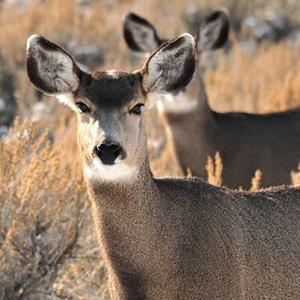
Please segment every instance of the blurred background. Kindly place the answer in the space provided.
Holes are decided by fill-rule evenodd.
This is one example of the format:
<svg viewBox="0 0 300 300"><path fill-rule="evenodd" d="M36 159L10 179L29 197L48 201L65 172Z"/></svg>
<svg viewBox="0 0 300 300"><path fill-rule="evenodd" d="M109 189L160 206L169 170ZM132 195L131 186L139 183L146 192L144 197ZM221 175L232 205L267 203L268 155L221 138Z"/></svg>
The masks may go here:
<svg viewBox="0 0 300 300"><path fill-rule="evenodd" d="M0 5L0 300L24 299L29 300L56 299L108 299L105 281L105 268L98 250L92 226L91 215L76 144L76 120L72 113L52 98L41 95L29 84L24 63L27 38L35 32L66 48L85 69L120 69L132 71L143 64L143 60L132 55L123 41L122 22L127 12L134 12L149 20L157 29L161 37L171 39L184 32L195 33L200 23L208 14L221 7L228 7L231 23L230 40L225 50L213 53L205 64L204 78L211 107L220 112L238 111L261 113L283 111L300 105L300 1L294 0L194 0L143 0L1 0ZM172 150L166 142L165 132L155 108L147 112L150 157L153 172L157 176L182 174L175 162L170 159Z"/></svg>

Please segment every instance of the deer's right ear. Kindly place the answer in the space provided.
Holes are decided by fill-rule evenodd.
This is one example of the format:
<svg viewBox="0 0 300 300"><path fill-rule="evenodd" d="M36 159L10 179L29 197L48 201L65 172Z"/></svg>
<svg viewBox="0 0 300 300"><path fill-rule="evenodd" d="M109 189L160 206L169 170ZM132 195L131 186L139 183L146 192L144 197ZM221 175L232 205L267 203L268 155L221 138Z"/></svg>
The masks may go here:
<svg viewBox="0 0 300 300"><path fill-rule="evenodd" d="M195 68L195 39L189 34L182 34L182 35L171 41L165 44L155 52L152 55L146 62L141 71L142 79L142 86L146 93L154 92L157 93L174 93L186 86L192 78Z"/></svg>
<svg viewBox="0 0 300 300"><path fill-rule="evenodd" d="M152 52L158 48L163 42L158 36L156 30L153 25L152 25L146 20L133 13L128 13L125 18L123 28L123 35L129 49L136 53L144 56Z"/></svg>
<svg viewBox="0 0 300 300"><path fill-rule="evenodd" d="M33 35L27 40L27 74L32 84L39 90L46 94L55 96L73 93L78 89L82 71L77 66L71 56L61 48L41 36Z"/></svg>

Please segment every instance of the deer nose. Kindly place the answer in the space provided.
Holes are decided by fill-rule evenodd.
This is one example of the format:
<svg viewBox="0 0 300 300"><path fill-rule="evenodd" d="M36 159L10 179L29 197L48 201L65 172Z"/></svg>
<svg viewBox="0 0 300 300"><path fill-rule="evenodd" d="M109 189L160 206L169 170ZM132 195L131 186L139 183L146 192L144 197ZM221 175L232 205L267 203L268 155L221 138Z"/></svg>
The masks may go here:
<svg viewBox="0 0 300 300"><path fill-rule="evenodd" d="M113 165L118 157L121 156L123 151L122 150L121 146L117 143L115 143L110 141L106 141L100 145L97 145L95 151L96 155L100 158L101 162L105 165Z"/></svg>

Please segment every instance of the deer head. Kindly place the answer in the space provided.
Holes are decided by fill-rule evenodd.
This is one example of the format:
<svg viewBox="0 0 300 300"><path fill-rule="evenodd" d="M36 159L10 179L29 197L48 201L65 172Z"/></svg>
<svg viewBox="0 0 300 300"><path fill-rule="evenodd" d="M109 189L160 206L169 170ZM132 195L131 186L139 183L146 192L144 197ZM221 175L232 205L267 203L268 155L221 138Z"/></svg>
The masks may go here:
<svg viewBox="0 0 300 300"><path fill-rule="evenodd" d="M195 46L196 60L201 67L205 64L205 58L206 54L219 49L225 45L228 39L230 25L227 10L223 9L210 14L207 18L203 20L196 33L196 44ZM160 46L167 41L167 40L159 36L154 26L146 20L133 13L130 13L125 16L123 31L124 38L130 50L134 53L141 56L147 56ZM202 78L201 69L192 81L187 89L182 89L178 94L159 97L159 107L163 110L174 112L178 111L182 113L191 109L194 109L203 98L206 102L206 93L204 84Z"/></svg>
<svg viewBox="0 0 300 300"><path fill-rule="evenodd" d="M60 101L68 106L78 114L78 143L83 157L85 174L91 178L104 181L111 180L134 180L147 160L146 136L144 118L144 109L147 105L147 96L152 93L160 93L165 94L177 92L188 84L193 75L195 65L194 56L195 43L193 37L188 34L184 34L165 44L151 55L146 61L141 69L132 73L114 70L88 73L81 70L70 55L60 47L52 43L43 37L36 35L29 37L27 45L27 70L30 81L37 89L46 94L57 97Z"/></svg>

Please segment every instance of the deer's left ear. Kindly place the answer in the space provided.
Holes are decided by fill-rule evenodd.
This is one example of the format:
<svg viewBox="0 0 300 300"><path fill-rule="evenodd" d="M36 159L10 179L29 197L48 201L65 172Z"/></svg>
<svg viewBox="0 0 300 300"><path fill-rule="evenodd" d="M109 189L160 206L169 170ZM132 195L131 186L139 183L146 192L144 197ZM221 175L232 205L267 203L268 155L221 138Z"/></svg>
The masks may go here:
<svg viewBox="0 0 300 300"><path fill-rule="evenodd" d="M27 74L32 84L38 89L44 93L50 95L61 95L73 93L78 89L83 72L79 69L71 56L59 46L52 43L43 37L36 35L32 35L27 42Z"/></svg>
<svg viewBox="0 0 300 300"><path fill-rule="evenodd" d="M152 92L161 93L174 93L187 85L192 78L195 68L195 39L189 34L184 34L165 44L155 52L152 55L146 62L141 71L143 77L142 82L143 87L146 93Z"/></svg>
<svg viewBox="0 0 300 300"><path fill-rule="evenodd" d="M123 32L124 38L130 50L136 53L144 56L147 55L158 48L164 41L158 37L156 30L153 25L146 20L137 15L133 13L128 13L125 18L123 26Z"/></svg>
<svg viewBox="0 0 300 300"><path fill-rule="evenodd" d="M207 17L201 25L198 32L197 37L197 50L202 52L207 51L211 51L219 49L223 47L226 43L228 39L230 28L230 24L227 11L221 10L213 13Z"/></svg>

